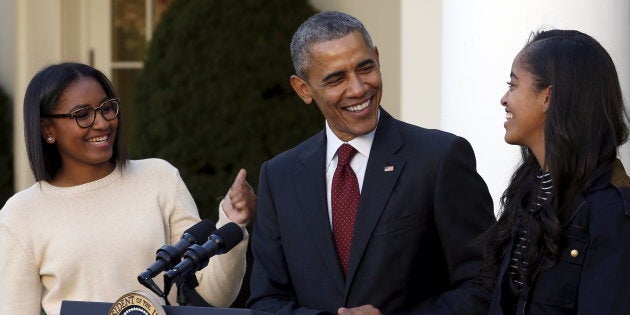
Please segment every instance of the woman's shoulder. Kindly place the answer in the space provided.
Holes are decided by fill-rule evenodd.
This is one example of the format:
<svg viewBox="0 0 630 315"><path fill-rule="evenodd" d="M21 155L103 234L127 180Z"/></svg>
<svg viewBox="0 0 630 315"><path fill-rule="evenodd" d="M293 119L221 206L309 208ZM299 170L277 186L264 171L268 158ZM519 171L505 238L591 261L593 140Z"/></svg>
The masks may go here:
<svg viewBox="0 0 630 315"><path fill-rule="evenodd" d="M123 171L133 175L152 176L163 176L168 174L172 175L178 172L177 168L167 161L162 159L156 158L147 158L149 159L134 160L130 160Z"/></svg>
<svg viewBox="0 0 630 315"><path fill-rule="evenodd" d="M630 207L630 180L621 162L618 159L609 171L597 177L583 195L583 203L588 207L590 212L598 212L604 209L613 208L618 209L630 216L630 209L625 209Z"/></svg>
<svg viewBox="0 0 630 315"><path fill-rule="evenodd" d="M17 192L7 200L0 210L0 222L6 220L10 220L13 216L24 217L28 215L28 213L41 208L41 205L45 202L41 187L39 182L35 182L32 186Z"/></svg>
<svg viewBox="0 0 630 315"><path fill-rule="evenodd" d="M584 206L587 211L586 213L588 222L587 224L591 233L615 234L622 230L626 230L630 233L630 188L626 187L621 188L610 185L605 188L598 190L587 195L584 200Z"/></svg>

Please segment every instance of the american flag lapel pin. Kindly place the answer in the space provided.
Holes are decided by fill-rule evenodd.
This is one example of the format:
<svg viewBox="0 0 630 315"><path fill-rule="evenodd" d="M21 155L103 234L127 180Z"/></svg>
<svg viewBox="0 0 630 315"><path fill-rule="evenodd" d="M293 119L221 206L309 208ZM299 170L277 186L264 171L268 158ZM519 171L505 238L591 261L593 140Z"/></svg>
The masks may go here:
<svg viewBox="0 0 630 315"><path fill-rule="evenodd" d="M385 166L384 168L384 172L390 172L394 171L394 166L390 165L389 166Z"/></svg>

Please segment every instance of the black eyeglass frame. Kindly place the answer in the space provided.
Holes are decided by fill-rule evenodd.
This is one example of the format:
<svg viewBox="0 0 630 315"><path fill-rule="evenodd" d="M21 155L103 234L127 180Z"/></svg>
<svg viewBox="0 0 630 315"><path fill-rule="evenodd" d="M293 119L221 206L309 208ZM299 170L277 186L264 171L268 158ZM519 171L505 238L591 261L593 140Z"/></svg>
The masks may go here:
<svg viewBox="0 0 630 315"><path fill-rule="evenodd" d="M100 105L93 109L93 114L91 122L87 126L83 126L79 123L77 115L78 112L88 109L92 109L91 107L85 107L74 110L72 112L65 114L50 114L42 116L45 118L74 118L75 121L80 128L89 128L95 123L97 111L100 111L103 118L108 121L112 121L118 117L120 110L120 98L112 98L114 99L109 99L101 103ZM102 107L111 103L116 102L116 112L114 116L110 120L105 116L102 111Z"/></svg>

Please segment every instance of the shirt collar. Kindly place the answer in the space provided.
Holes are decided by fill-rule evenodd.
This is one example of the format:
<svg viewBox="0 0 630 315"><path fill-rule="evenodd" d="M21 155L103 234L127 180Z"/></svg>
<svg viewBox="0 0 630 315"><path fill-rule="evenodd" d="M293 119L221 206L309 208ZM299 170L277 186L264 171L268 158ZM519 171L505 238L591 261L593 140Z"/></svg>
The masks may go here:
<svg viewBox="0 0 630 315"><path fill-rule="evenodd" d="M358 152L360 154L367 158L369 155L373 141L376 129L378 128L378 123L375 129L368 133L355 138L347 142L355 148ZM329 126L328 121L326 121L325 125L327 140L327 151L326 162L328 166L335 155L337 150L344 142L337 137ZM380 108L377 116L380 118Z"/></svg>

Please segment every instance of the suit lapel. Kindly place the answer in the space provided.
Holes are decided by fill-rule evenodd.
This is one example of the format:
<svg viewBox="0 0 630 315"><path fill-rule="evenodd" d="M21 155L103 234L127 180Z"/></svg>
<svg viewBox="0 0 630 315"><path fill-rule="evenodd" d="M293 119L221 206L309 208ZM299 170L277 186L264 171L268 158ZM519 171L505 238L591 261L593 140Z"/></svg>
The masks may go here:
<svg viewBox="0 0 630 315"><path fill-rule="evenodd" d="M405 165L405 161L395 154L403 145L396 122L389 114L382 110L378 126L369 156L359 204L350 256L350 262L345 291L347 299L347 294L359 264L363 258L364 253L368 243L386 205L393 189Z"/></svg>
<svg viewBox="0 0 630 315"><path fill-rule="evenodd" d="M333 241L327 207L325 166L326 146L325 133L321 132L315 139L312 146L304 150L300 155L301 168L295 173L294 182L298 193L296 197L301 207L302 217L305 221L305 225L308 230L304 232L309 235L316 247L330 275L338 286L339 292L343 292L344 280L343 272L339 263Z"/></svg>

